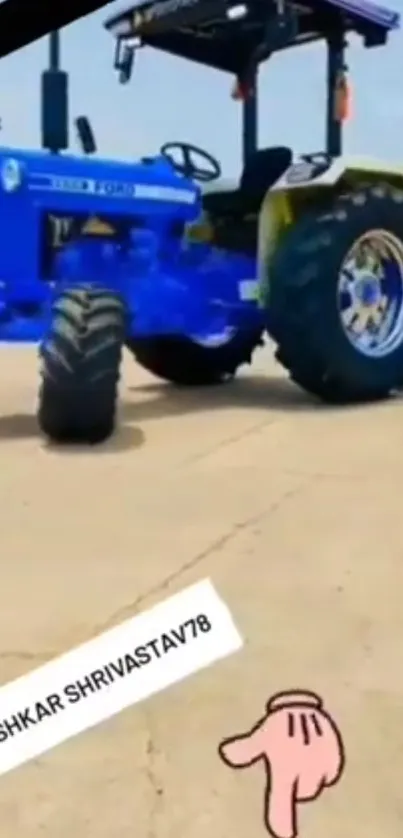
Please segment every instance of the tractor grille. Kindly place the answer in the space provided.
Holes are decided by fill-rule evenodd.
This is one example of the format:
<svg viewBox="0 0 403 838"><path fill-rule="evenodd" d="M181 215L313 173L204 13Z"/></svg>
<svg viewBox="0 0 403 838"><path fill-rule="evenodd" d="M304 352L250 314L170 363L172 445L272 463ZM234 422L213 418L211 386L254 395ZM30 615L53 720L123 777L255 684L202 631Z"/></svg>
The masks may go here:
<svg viewBox="0 0 403 838"><path fill-rule="evenodd" d="M136 247L144 238L136 238L136 233L147 232L154 238L154 244L159 252L160 258L164 258L164 251L182 240L185 226L184 221L171 219L165 222L162 218L156 227L154 219L135 216L108 216L81 214L74 214L64 215L60 213L45 212L42 217L41 226L40 267L40 274L44 280L52 280L54 275L54 260L58 253L67 245L76 239L89 236L115 241L122 245L123 249Z"/></svg>

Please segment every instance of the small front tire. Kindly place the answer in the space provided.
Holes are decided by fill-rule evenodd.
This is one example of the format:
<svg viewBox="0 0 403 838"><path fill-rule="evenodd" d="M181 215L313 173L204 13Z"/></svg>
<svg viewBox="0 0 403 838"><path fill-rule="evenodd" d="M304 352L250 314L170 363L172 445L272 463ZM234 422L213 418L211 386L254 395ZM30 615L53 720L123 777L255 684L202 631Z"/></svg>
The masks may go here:
<svg viewBox="0 0 403 838"><path fill-rule="evenodd" d="M108 439L114 431L120 366L125 333L124 305L117 295L108 291L81 287L63 292L54 303L52 322L49 335L41 346L42 380L39 394L38 423L43 434L51 441L57 443L98 444Z"/></svg>

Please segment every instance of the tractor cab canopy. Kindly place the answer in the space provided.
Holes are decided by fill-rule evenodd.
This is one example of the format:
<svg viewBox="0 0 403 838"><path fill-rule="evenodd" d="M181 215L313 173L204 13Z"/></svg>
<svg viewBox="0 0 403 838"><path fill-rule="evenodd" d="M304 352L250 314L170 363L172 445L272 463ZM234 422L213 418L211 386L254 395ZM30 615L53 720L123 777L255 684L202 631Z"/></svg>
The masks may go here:
<svg viewBox="0 0 403 838"><path fill-rule="evenodd" d="M130 81L137 49L146 46L234 75L242 105L243 161L241 177L237 183L224 186L220 180L205 188L203 203L207 215L214 218L216 227L226 239L225 246L230 248L229 237L237 248L242 235L248 239L247 247L252 252L255 246L257 214L266 191L279 178L292 162L292 151L285 147L258 149L257 141L258 85L258 67L277 51L323 39L327 46L327 102L325 147L318 155L306 155L309 166L318 159L320 165L341 154L342 148L343 98L347 71L345 61L346 35L351 32L358 34L367 48L384 45L390 32L400 26L399 14L365 0L154 0L133 5L107 20L105 26L116 38L115 67L123 84Z"/></svg>
<svg viewBox="0 0 403 838"><path fill-rule="evenodd" d="M398 13L376 5L368 0L152 0L147 0L119 13L107 20L104 26L116 37L115 67L123 84L130 80L136 51L143 46L149 46L173 55L219 70L233 74L236 78L238 98L243 101L243 162L257 151L257 78L259 65L277 51L323 39L328 47L327 92L326 154L333 157L342 153L341 118L334 105L346 70L345 63L346 34L353 32L361 36L365 47L375 47L386 43L389 33L400 26Z"/></svg>
<svg viewBox="0 0 403 838"><path fill-rule="evenodd" d="M306 155L309 165L319 159L319 166L342 153L342 114L338 105L340 82L344 84L346 69L345 62L346 34L353 31L361 37L366 48L386 44L389 32L399 27L399 14L364 0L156 0L137 4L109 19L104 26L116 37L115 69L119 71L121 83L129 82L138 48L148 46L234 75L243 106L243 166L239 182L228 185L219 180L204 188L203 202L204 212L196 227L196 232L228 250L240 250L251 255L256 252L257 220L261 203L267 190L292 163L292 151L285 147L257 149L258 130L257 126L258 98L257 81L259 65L277 51L322 39L327 43L327 105L325 150L317 155ZM191 177L193 172L182 168L182 173ZM203 151L205 158L212 157Z"/></svg>
<svg viewBox="0 0 403 838"><path fill-rule="evenodd" d="M260 50L256 58L257 64L266 59L273 51L310 42L321 38L332 39L337 35L351 31L359 33L368 47L385 43L389 32L399 26L399 14L364 0L287 0L248 0L244 3L239 0L155 0L155 2L138 3L110 18L105 25L119 40L139 39L139 44L151 46L173 55L238 75L243 74L256 50Z"/></svg>

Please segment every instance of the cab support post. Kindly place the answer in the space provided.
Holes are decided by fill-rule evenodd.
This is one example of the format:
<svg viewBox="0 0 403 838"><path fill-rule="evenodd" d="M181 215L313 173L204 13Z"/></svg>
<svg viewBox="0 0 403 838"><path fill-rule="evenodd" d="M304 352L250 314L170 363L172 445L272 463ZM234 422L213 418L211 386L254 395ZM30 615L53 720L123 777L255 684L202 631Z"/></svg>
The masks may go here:
<svg viewBox="0 0 403 838"><path fill-rule="evenodd" d="M255 71L248 93L242 103L242 161L244 167L247 160L257 151L258 143L258 102L257 79L257 71Z"/></svg>
<svg viewBox="0 0 403 838"><path fill-rule="evenodd" d="M343 70L345 65L345 44L343 32L339 31L334 31L326 38L327 50L327 104L326 127L326 151L329 156L334 157L341 156L343 150L342 145L342 122L337 117L335 105L335 94L337 82L339 75Z"/></svg>

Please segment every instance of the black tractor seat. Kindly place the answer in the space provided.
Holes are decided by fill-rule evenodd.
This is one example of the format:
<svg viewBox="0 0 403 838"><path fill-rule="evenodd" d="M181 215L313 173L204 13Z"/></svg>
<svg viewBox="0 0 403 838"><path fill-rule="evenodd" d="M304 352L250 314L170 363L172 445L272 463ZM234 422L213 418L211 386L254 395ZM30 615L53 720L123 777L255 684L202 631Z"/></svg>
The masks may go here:
<svg viewBox="0 0 403 838"><path fill-rule="evenodd" d="M257 151L248 161L241 176L238 188L231 190L221 190L206 192L203 197L203 206L209 216L214 228L214 242L216 246L229 251L240 252L252 256L256 255L258 228L258 218L261 205L267 191L280 177L292 162L292 155L291 150L285 147L275 147Z"/></svg>
<svg viewBox="0 0 403 838"><path fill-rule="evenodd" d="M291 164L292 160L292 151L287 147L280 146L263 149L254 153L246 163L240 179L239 189L242 195L253 199L259 207L267 191L281 176Z"/></svg>
<svg viewBox="0 0 403 838"><path fill-rule="evenodd" d="M230 191L214 191L214 185L211 192L206 192L203 201L206 210L216 214L233 214L258 213L262 202L267 191L280 177L292 163L292 151L286 147L272 147L258 151L250 157L245 166L240 179L238 188Z"/></svg>

